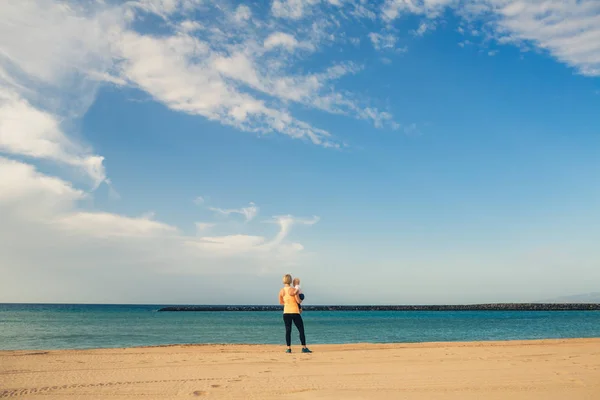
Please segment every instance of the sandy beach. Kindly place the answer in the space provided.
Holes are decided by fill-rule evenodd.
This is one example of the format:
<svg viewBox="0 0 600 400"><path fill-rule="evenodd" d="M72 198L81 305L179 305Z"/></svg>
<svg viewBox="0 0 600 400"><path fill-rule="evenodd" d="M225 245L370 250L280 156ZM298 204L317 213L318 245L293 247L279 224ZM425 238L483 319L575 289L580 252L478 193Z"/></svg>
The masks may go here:
<svg viewBox="0 0 600 400"><path fill-rule="evenodd" d="M562 340L451 343L312 345L313 354L301 354L296 346L293 354L284 354L282 346L260 345L194 345L113 349L38 351L0 351L0 398L10 397L56 399L72 398L99 399L127 399L138 398L161 399L184 398L245 399L388 399L600 399L600 339L568 339Z"/></svg>

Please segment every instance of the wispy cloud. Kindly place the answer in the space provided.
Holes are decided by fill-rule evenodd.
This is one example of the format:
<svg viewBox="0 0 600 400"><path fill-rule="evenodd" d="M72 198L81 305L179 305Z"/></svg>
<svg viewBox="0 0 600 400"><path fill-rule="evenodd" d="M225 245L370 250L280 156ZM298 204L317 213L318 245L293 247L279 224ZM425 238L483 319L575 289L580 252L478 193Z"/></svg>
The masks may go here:
<svg viewBox="0 0 600 400"><path fill-rule="evenodd" d="M386 0L381 11L382 18L390 23L404 14L422 15L425 19L416 33L424 33L428 30L423 24L429 25L447 11L453 12L470 24L477 24L481 29L458 27L459 33L486 41L493 40L500 44L518 46L525 49L531 46L547 52L561 62L573 67L581 74L591 76L600 76L600 3L594 0L551 0L541 1L519 0L424 0L417 2L410 0Z"/></svg>
<svg viewBox="0 0 600 400"><path fill-rule="evenodd" d="M283 32L274 32L267 37L264 42L264 46L266 50L271 50L275 48L282 48L286 50L291 52L298 48L313 49L312 45L308 43L300 43L296 40L294 36Z"/></svg>
<svg viewBox="0 0 600 400"><path fill-rule="evenodd" d="M304 17L306 12L309 8L311 6L319 3L319 0L274 0L271 7L271 11L273 15L280 18L284 18L296 20L300 19Z"/></svg>
<svg viewBox="0 0 600 400"><path fill-rule="evenodd" d="M431 21L426 21L428 22L422 22L420 23L418 28L412 33L417 36L423 36L426 32L435 30L437 28L436 27L435 23Z"/></svg>
<svg viewBox="0 0 600 400"><path fill-rule="evenodd" d="M246 221L250 221L255 218L258 214L259 210L258 206L251 202L248 206L236 209L226 209L213 207L209 207L209 211L210 210L219 214L224 215L238 214L243 216Z"/></svg>
<svg viewBox="0 0 600 400"><path fill-rule="evenodd" d="M194 203L197 205L201 205L205 203L205 198L202 196L198 196L194 199Z"/></svg>
<svg viewBox="0 0 600 400"><path fill-rule="evenodd" d="M382 10L382 16L384 20L391 21L399 17L403 14L408 14L408 13L425 15L430 18L434 18L440 16L446 6L450 5L456 2L456 0L423 0L419 1L407 0L386 0L383 5Z"/></svg>
<svg viewBox="0 0 600 400"><path fill-rule="evenodd" d="M285 259L292 255L302 251L305 248L299 243L284 243L294 225L315 225L319 220L318 216L309 219L297 218L290 215L284 216L278 216L269 221L279 226L279 231L271 240L261 236L235 235L219 236L203 236L196 240L190 240L186 244L194 248L211 251L219 254L223 252L233 254L241 253L261 255L262 254L274 254L281 259Z"/></svg>
<svg viewBox="0 0 600 400"><path fill-rule="evenodd" d="M383 34L372 32L368 35L375 49L380 50L387 49L391 49L395 48L395 44L397 40L396 36L392 34Z"/></svg>
<svg viewBox="0 0 600 400"><path fill-rule="evenodd" d="M295 119L287 111L270 107L263 100L259 100L240 90L226 78L259 85L260 79L250 58L240 53L227 57L217 55L208 44L192 37L178 36L163 38L151 38L129 32L121 38L119 45L124 60L121 64L122 76L134 85L149 93L157 100L164 103L173 109L191 114L200 115L243 130L254 132L266 132L277 131L295 138L307 138L313 143L327 146L332 144L329 139L331 135L324 130L316 128L305 122ZM155 59L161 59L162 63L154 63ZM193 62L197 59L204 60L200 62Z"/></svg>
<svg viewBox="0 0 600 400"><path fill-rule="evenodd" d="M272 241L269 245L274 246L279 245L287 236L294 225L313 225L317 223L320 219L315 216L309 219L303 218L297 218L290 215L275 216L270 222L278 224L280 228L279 232Z"/></svg>
<svg viewBox="0 0 600 400"><path fill-rule="evenodd" d="M235 11L234 15L234 19L238 22L243 22L248 21L252 17L252 13L250 8L248 6L241 4L243 5L239 5Z"/></svg>
<svg viewBox="0 0 600 400"><path fill-rule="evenodd" d="M550 0L543 2L534 2L521 0L507 1L496 0L492 2L496 26L495 36L498 40L525 41L547 51L559 60L575 68L583 75L600 76L600 3L594 0L584 0L580 1L570 0Z"/></svg>

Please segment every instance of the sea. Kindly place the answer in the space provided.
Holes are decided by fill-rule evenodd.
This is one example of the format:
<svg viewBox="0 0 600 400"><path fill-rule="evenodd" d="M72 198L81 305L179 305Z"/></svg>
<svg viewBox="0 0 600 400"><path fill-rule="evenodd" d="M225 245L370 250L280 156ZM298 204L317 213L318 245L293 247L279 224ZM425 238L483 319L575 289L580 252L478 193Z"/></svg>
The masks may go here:
<svg viewBox="0 0 600 400"><path fill-rule="evenodd" d="M269 311L158 312L160 305L0 304L0 350L35 350L105 348L178 344L284 344L284 327L281 312ZM364 343L402 343L456 341L478 341L559 338L583 338L600 337L600 311L303 311L303 316L308 344ZM293 343L298 344L297 330L293 329Z"/></svg>

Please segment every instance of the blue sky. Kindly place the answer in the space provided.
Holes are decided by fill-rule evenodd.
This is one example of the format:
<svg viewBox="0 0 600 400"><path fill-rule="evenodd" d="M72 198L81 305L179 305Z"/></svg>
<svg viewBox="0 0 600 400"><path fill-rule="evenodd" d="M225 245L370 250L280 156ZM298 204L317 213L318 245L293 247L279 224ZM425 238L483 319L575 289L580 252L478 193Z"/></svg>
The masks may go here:
<svg viewBox="0 0 600 400"><path fill-rule="evenodd" d="M300 276L312 303L460 303L537 300L595 291L600 277L599 225L600 132L600 6L596 1L454 0L387 0L375 3L358 0L279 0L247 3L191 0L92 1L63 3L41 0L26 3L9 0L0 9L0 110L0 217L5 221L0 228L0 302L213 303L272 303L284 272Z"/></svg>

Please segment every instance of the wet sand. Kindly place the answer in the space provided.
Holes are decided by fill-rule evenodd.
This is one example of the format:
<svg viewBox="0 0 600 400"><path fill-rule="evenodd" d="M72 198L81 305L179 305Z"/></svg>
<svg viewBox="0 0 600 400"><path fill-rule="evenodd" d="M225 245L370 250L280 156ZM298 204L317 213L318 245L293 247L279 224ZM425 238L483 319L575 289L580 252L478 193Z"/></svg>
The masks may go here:
<svg viewBox="0 0 600 400"><path fill-rule="evenodd" d="M43 351L0 351L0 398L10 397L56 399L74 398L89 399L132 399L137 398L160 399L190 398L223 399L424 399L489 399L600 400L600 338L553 340L492 342L389 344L313 345L314 354L300 354L300 347L294 347L294 354L284 354L282 346L260 345L196 345L111 349Z"/></svg>

